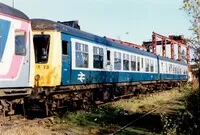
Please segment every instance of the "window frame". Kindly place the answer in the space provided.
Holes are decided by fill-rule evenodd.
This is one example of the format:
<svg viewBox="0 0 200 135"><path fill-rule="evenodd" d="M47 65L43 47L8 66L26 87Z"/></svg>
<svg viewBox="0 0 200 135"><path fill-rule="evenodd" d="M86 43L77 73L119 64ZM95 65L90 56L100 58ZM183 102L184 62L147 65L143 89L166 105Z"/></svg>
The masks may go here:
<svg viewBox="0 0 200 135"><path fill-rule="evenodd" d="M65 40L61 40L62 44L62 55L64 56L68 56L69 55L68 52L68 46L69 42ZM63 44L64 46L63 42L66 42L65 46L66 44L66 50L65 50L67 54L63 53Z"/></svg>
<svg viewBox="0 0 200 135"><path fill-rule="evenodd" d="M19 29L15 29L14 33L15 33L15 50L15 55L22 56L26 56L27 52L26 44L27 42L27 32L25 30ZM20 52L17 52L16 38L16 36L19 34L16 34L16 33L20 33L23 32L24 36L23 34L24 38L24 39L23 43L24 42L23 46L24 52L18 53Z"/></svg>
<svg viewBox="0 0 200 135"><path fill-rule="evenodd" d="M88 44L84 44L79 42L75 42L75 67L78 68L86 68L84 69L89 68L89 48ZM84 58L86 53L87 57L87 66L77 66L77 54L80 53L81 55L84 54ZM79 44L78 48L77 49L77 44ZM83 56L81 57L83 58ZM85 60L81 60L83 61Z"/></svg>
<svg viewBox="0 0 200 135"><path fill-rule="evenodd" d="M93 46L93 68L96 69L104 69L104 48L95 46ZM102 59L101 63L102 62L100 65L102 65L102 67L95 67L95 64L96 66L94 59L95 61L94 57L97 56L98 56L98 61L100 61L100 56ZM96 52L95 50L96 48Z"/></svg>
<svg viewBox="0 0 200 135"><path fill-rule="evenodd" d="M118 51L114 51L114 70L122 70L122 56L121 55L122 53ZM120 61L120 65L119 63L120 66L120 69L116 69L116 62L117 64L119 60Z"/></svg>
<svg viewBox="0 0 200 135"><path fill-rule="evenodd" d="M131 71L137 71L137 57L135 55L131 55L131 64L130 62L131 66Z"/></svg>
<svg viewBox="0 0 200 135"><path fill-rule="evenodd" d="M123 53L123 70L125 71L129 71L130 69L129 64L130 66L129 58L130 60L130 58L129 54ZM128 64L128 66L126 65L124 64ZM124 68L127 67L126 69Z"/></svg>

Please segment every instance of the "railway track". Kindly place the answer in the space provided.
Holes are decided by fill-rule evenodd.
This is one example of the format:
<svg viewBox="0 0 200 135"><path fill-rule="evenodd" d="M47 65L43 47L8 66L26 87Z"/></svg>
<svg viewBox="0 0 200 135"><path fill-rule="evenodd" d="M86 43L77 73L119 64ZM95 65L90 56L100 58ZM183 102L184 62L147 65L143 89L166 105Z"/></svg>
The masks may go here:
<svg viewBox="0 0 200 135"><path fill-rule="evenodd" d="M16 115L12 116L8 116L4 118L3 117L1 122L0 120L0 130L3 131L9 130L9 129L22 126L36 126L40 125L41 126L46 127L46 125L50 125L54 123L54 118L57 116L53 116L42 118L29 119L21 115ZM100 102L100 101L95 102L96 106L97 107L101 107L117 101L121 99L128 99L134 97L136 98L147 95L148 94L137 94L139 95L131 94L127 94L129 95L125 95L116 97L109 101L104 102ZM132 124L142 118L137 118L139 119L134 120L123 127L116 131L116 133L113 133L113 135L118 133L119 132L120 132L126 128L130 125L132 125ZM153 111L148 113L144 116L141 117L144 117L149 114L153 112L155 110L151 110ZM154 93L156 92L151 92Z"/></svg>
<svg viewBox="0 0 200 135"><path fill-rule="evenodd" d="M45 127L44 126L53 124L55 116L54 118L54 116L43 118L38 118L31 120L32 119L28 119L24 117L20 116L20 118L17 118L17 116L13 116L11 117L15 117L14 118L10 120L2 121L0 123L0 131L1 133L11 129L13 129L17 127L28 126L41 126ZM7 117L6 117L5 119L11 119Z"/></svg>

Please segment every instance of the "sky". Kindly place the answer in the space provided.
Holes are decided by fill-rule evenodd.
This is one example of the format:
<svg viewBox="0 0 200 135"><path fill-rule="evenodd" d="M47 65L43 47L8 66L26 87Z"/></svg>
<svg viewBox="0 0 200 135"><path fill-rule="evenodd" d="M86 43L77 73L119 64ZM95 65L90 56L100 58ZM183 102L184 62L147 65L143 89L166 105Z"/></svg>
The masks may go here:
<svg viewBox="0 0 200 135"><path fill-rule="evenodd" d="M188 30L191 25L189 21L189 18L184 11L180 10L183 4L183 0L15 0L15 8L19 9L25 13L31 18L42 18L49 19L55 21L63 21L78 20L81 30L89 32L100 36L104 36L108 37L127 41L132 42L138 44L142 44L143 41L147 41L151 40L152 32L155 32L166 36L171 35L183 35L188 38L188 37L192 36L192 32ZM0 0L3 3L12 6L13 0Z"/></svg>

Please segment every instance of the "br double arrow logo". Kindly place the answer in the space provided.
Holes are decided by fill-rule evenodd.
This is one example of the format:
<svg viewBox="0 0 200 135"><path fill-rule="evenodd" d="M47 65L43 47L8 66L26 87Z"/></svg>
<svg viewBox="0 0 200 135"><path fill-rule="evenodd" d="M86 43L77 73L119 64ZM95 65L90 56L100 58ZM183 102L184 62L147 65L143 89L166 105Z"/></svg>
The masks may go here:
<svg viewBox="0 0 200 135"><path fill-rule="evenodd" d="M82 84L85 79L85 73L84 75L81 71L78 75L78 81L79 79L81 83L82 81Z"/></svg>

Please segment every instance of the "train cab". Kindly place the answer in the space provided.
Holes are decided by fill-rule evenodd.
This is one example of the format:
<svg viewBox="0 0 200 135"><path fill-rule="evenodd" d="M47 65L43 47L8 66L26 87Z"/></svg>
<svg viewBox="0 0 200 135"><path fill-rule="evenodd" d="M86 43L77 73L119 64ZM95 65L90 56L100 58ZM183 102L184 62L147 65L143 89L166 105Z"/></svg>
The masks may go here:
<svg viewBox="0 0 200 135"><path fill-rule="evenodd" d="M35 86L45 86L47 87L56 86L60 84L61 70L61 48L58 46L61 46L62 43L61 40L57 40L57 39L61 39L61 36L59 32L51 30L34 30L34 27L33 29L33 39L35 55Z"/></svg>

